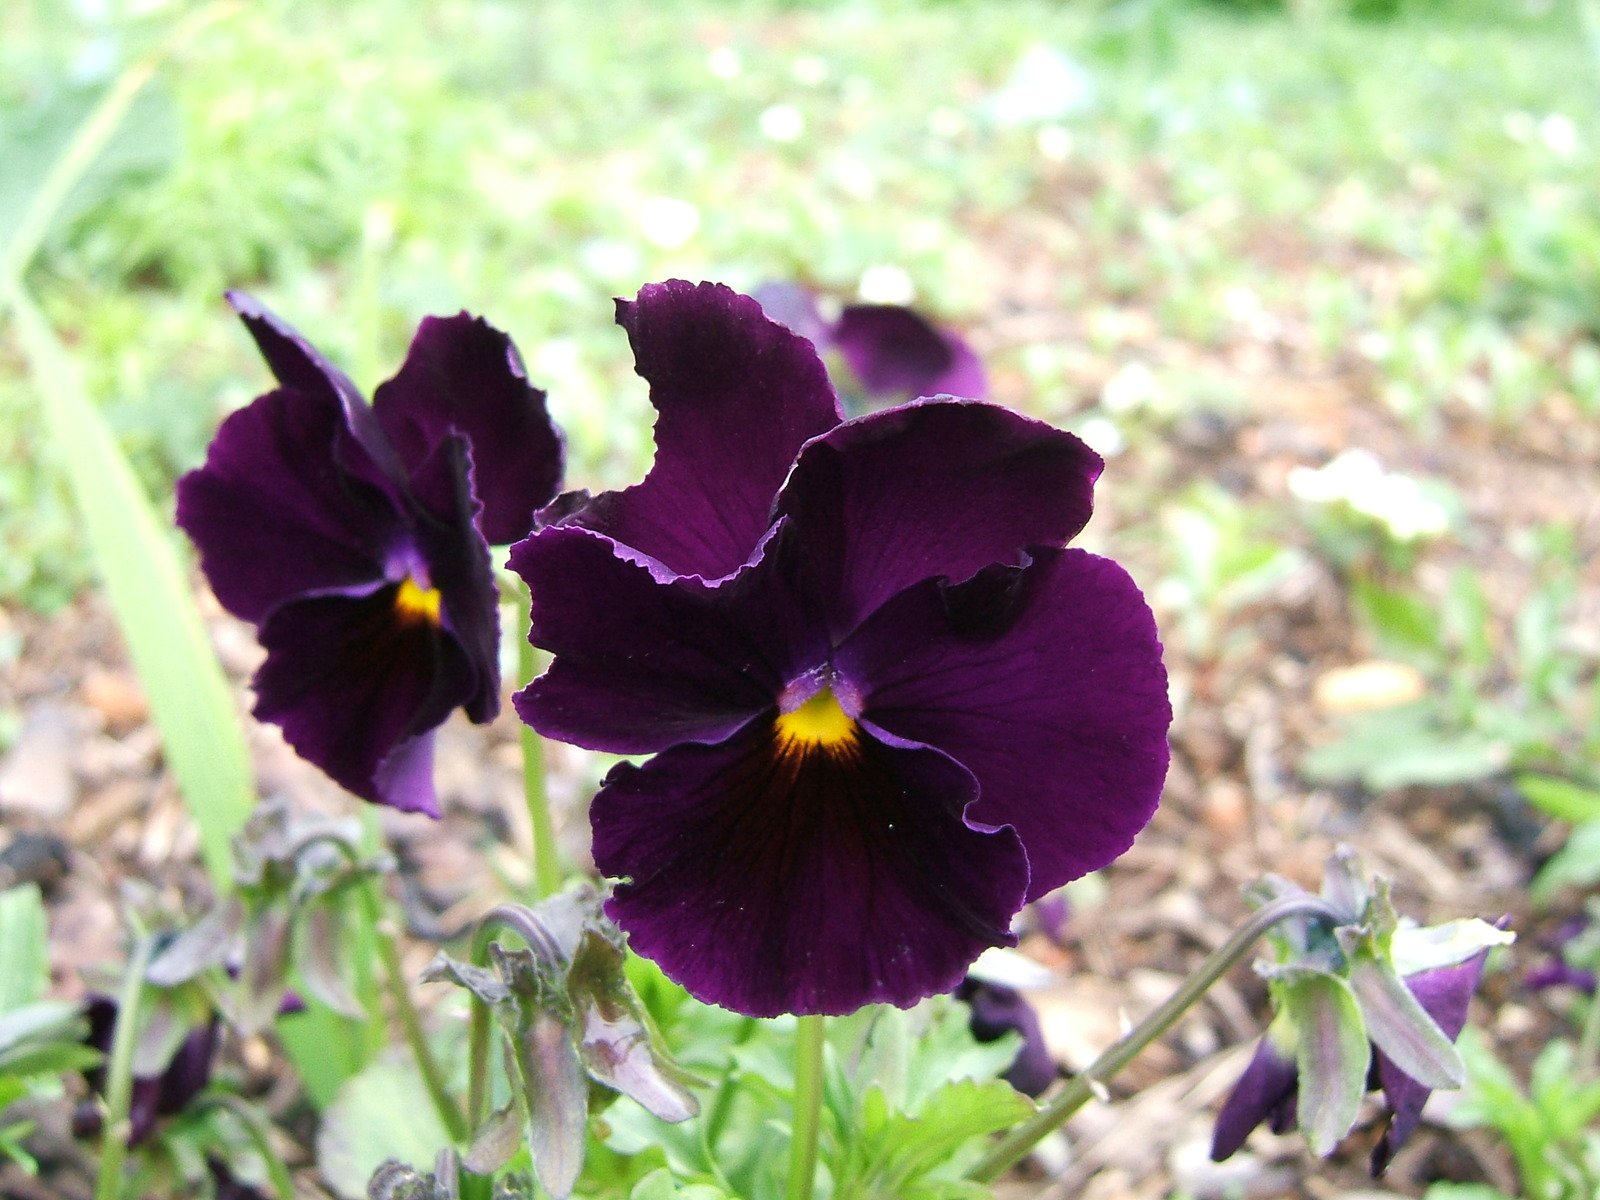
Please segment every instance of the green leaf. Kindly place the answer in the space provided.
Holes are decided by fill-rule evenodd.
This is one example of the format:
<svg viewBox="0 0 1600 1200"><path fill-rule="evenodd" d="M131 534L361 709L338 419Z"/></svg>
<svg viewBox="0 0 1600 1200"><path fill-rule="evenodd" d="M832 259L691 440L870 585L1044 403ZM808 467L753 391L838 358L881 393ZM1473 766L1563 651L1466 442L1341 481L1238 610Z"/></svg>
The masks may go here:
<svg viewBox="0 0 1600 1200"><path fill-rule="evenodd" d="M317 1138L318 1167L322 1176L340 1196L355 1200L366 1196L368 1179L389 1158L405 1163L432 1163L439 1151L451 1143L432 1106L421 1099L426 1096L425 1085L411 1061L387 1058L377 1061L347 1082L325 1114Z"/></svg>
<svg viewBox="0 0 1600 1200"><path fill-rule="evenodd" d="M1531 899L1539 906L1547 905L1564 887L1586 888L1600 882L1600 822L1589 822L1574 828L1569 834L1564 845L1539 869L1530 886Z"/></svg>
<svg viewBox="0 0 1600 1200"><path fill-rule="evenodd" d="M1430 1185L1424 1196L1424 1200L1514 1200L1490 1185L1475 1183L1435 1183Z"/></svg>
<svg viewBox="0 0 1600 1200"><path fill-rule="evenodd" d="M1526 774L1518 777L1516 781L1517 788L1532 805L1553 818L1575 824L1600 821L1600 790L1585 786L1557 777Z"/></svg>
<svg viewBox="0 0 1600 1200"><path fill-rule="evenodd" d="M669 1170L663 1168L651 1172L639 1181L630 1192L629 1200L729 1200L728 1194L713 1186L702 1184L678 1185Z"/></svg>
<svg viewBox="0 0 1600 1200"><path fill-rule="evenodd" d="M138 66L102 90L62 89L0 124L0 158L9 168L0 176L0 271L20 275L40 245L54 232L64 228L137 177L159 173L175 161L180 148L179 112L168 94L143 88L148 71Z"/></svg>
<svg viewBox="0 0 1600 1200"><path fill-rule="evenodd" d="M0 1013L6 1013L42 998L48 983L47 919L39 889L35 885L27 884L0 892Z"/></svg>
<svg viewBox="0 0 1600 1200"><path fill-rule="evenodd" d="M1451 1040L1413 994L1388 959L1363 951L1349 957L1349 981L1357 999L1370 1039L1406 1075L1432 1089L1459 1089L1467 1076L1461 1057Z"/></svg>
<svg viewBox="0 0 1600 1200"><path fill-rule="evenodd" d="M209 643L170 530L146 496L99 410L90 402L74 362L19 286L9 296L21 344L35 376L45 425L58 460L75 496L88 540L162 736L167 760L200 831L203 858L219 890L229 888L232 878L231 837L246 822L253 800L253 783L245 740L226 680Z"/></svg>
<svg viewBox="0 0 1600 1200"><path fill-rule="evenodd" d="M1430 706L1418 703L1349 722L1340 738L1307 754L1301 761L1301 772L1314 781L1359 779L1370 791L1382 791L1412 785L1444 786L1488 777L1503 771L1511 760L1511 750L1504 740L1479 732L1449 733L1437 727Z"/></svg>
<svg viewBox="0 0 1600 1200"><path fill-rule="evenodd" d="M1035 1113L1032 1103L1001 1080L982 1082L967 1080L946 1085L929 1097L914 1115L889 1111L880 1091L873 1089L863 1099L862 1137L868 1153L860 1181L866 1194L909 1196L920 1178L953 1161L963 1146L1019 1123Z"/></svg>

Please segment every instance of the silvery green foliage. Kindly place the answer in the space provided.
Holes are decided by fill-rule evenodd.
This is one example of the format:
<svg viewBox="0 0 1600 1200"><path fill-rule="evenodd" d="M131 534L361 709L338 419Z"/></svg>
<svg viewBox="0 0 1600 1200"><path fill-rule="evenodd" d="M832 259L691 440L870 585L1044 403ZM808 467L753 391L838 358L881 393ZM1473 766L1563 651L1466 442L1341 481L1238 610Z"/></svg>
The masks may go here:
<svg viewBox="0 0 1600 1200"><path fill-rule="evenodd" d="M256 1033L269 1025L285 1003L289 978L296 967L309 995L343 1015L359 1018L365 1016L354 990L346 944L354 887L388 869L387 858L362 856L360 822L292 813L281 799L263 800L233 842L237 892L221 897L209 911L165 946L150 965L149 982L167 988L203 980L230 1021L243 1032Z"/></svg>
<svg viewBox="0 0 1600 1200"><path fill-rule="evenodd" d="M491 1012L501 1032L506 1074L512 1085L510 1100L478 1129L464 1161L469 1170L486 1175L505 1165L525 1142L541 1186L559 1200L570 1194L583 1166L591 1084L631 1097L662 1121L681 1122L699 1113L698 1103L688 1086L693 1078L680 1069L654 1037L646 1012L626 979L623 937L601 912L601 896L593 887L580 883L532 908L498 909L499 925L517 930L528 948L508 949L496 941L488 945L488 968L460 962L441 954L423 975L425 980L451 982L466 989Z"/></svg>

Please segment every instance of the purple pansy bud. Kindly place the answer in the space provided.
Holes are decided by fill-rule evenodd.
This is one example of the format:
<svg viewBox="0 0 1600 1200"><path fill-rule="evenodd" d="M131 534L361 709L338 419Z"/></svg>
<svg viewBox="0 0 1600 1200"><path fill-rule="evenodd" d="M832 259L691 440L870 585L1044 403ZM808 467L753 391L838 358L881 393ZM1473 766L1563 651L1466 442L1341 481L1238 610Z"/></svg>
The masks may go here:
<svg viewBox="0 0 1600 1200"><path fill-rule="evenodd" d="M130 1145L139 1145L152 1134L160 1117L180 1114L210 1081L220 1031L218 1019L213 1015L183 1036L169 1060L149 1073L136 1073L133 1079L129 1105ZM83 1010L89 1026L85 1044L109 1058L116 1031L118 1003L106 995L90 995ZM81 1136L90 1136L99 1130L98 1106L84 1105L74 1116L74 1130ZM83 1072L85 1081L95 1093L103 1094L106 1082L106 1064L102 1063Z"/></svg>
<svg viewBox="0 0 1600 1200"><path fill-rule="evenodd" d="M257 718L279 725L295 750L353 793L377 804L438 815L432 780L432 731L458 706L479 723L493 718L499 703L497 594L487 546L522 537L559 487L563 449L540 392L530 386L508 337L470 315L424 319L399 374L380 386L372 405L298 333L247 296L230 296L280 385L226 419L210 447L205 465L179 480L177 521L199 549L203 571L224 608L255 625L267 657L254 679Z"/></svg>
<svg viewBox="0 0 1600 1200"><path fill-rule="evenodd" d="M1044 1092L1058 1076L1058 1068L1046 1044L1036 1010L1014 988L978 979L970 974L955 991L955 996L970 1005L970 1031L979 1042L992 1042L1009 1033L1018 1034L1022 1041L1014 1061L1003 1076L1016 1090L1030 1096L1037 1096Z"/></svg>
<svg viewBox="0 0 1600 1200"><path fill-rule="evenodd" d="M1295 1032L1288 1020L1280 1014L1259 1043L1251 1060L1219 1112L1214 1131L1211 1155L1213 1161L1223 1161L1242 1147L1249 1134L1259 1125L1266 1123L1274 1133L1283 1134L1295 1125L1298 1076L1295 1055Z"/></svg>
<svg viewBox="0 0 1600 1200"><path fill-rule="evenodd" d="M868 401L878 405L942 395L984 400L988 394L987 378L981 360L967 342L952 331L940 329L912 308L891 304L857 304L844 306L832 321L825 317L814 291L793 283L768 283L753 293L767 317L810 341L825 357L833 351L842 362L848 378L836 380L842 395L860 394Z"/></svg>
<svg viewBox="0 0 1600 1200"><path fill-rule="evenodd" d="M970 400L924 400L845 422L813 344L765 317L756 301L716 285L669 281L618 307L657 411L655 464L639 485L576 504L512 550L512 564L533 591L532 642L555 653L550 670L515 698L520 716L544 734L596 750L654 758L613 769L591 807L596 865L620 882L606 907L634 947L699 998L746 1014L843 1013L877 1001L904 1006L955 987L983 948L1014 943L1010 923L1022 905L1116 859L1152 816L1166 772L1171 711L1153 616L1132 579L1112 561L1066 546L1088 520L1101 460L1077 438L998 406Z"/></svg>

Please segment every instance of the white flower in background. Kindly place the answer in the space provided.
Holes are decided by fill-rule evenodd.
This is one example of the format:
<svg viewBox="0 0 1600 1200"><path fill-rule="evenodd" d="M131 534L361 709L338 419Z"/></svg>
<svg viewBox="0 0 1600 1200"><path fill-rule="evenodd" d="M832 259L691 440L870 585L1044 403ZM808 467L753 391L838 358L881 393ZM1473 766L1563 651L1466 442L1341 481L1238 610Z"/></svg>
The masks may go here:
<svg viewBox="0 0 1600 1200"><path fill-rule="evenodd" d="M908 306L914 303L916 296L915 285L909 274L901 267L891 264L878 264L868 268L863 272L858 287L858 296L863 303Z"/></svg>
<svg viewBox="0 0 1600 1200"><path fill-rule="evenodd" d="M742 73L743 65L739 55L732 47L720 46L711 51L707 59L707 68L714 77L724 81L730 81L736 78Z"/></svg>
<svg viewBox="0 0 1600 1200"><path fill-rule="evenodd" d="M1040 155L1050 162L1063 162L1070 158L1074 149L1074 139L1071 131L1058 124L1048 124L1041 127L1036 133L1036 144Z"/></svg>
<svg viewBox="0 0 1600 1200"><path fill-rule="evenodd" d="M793 78L803 86L814 87L819 86L827 80L829 73L828 63L822 57L812 54L806 54L795 58L791 69Z"/></svg>
<svg viewBox="0 0 1600 1200"><path fill-rule="evenodd" d="M1150 369L1144 363L1135 361L1124 365L1103 385L1100 398L1100 405L1109 412L1115 414L1127 413L1147 405L1155 398L1157 390L1156 380Z"/></svg>
<svg viewBox="0 0 1600 1200"><path fill-rule="evenodd" d="M582 246L579 252L580 261L593 276L606 281L622 281L637 277L641 272L643 266L638 248L629 241L605 238L590 240Z"/></svg>
<svg viewBox="0 0 1600 1200"><path fill-rule="evenodd" d="M794 143L805 133L805 119L801 112L793 104L781 103L769 107L760 114L759 127L762 134L770 140L781 143Z"/></svg>
<svg viewBox="0 0 1600 1200"><path fill-rule="evenodd" d="M670 250L681 248L694 238L700 227L700 214L695 205L679 198L664 196L646 197L640 205L638 218L643 235L648 242L661 249Z"/></svg>
<svg viewBox="0 0 1600 1200"><path fill-rule="evenodd" d="M1126 440L1121 430L1112 420L1104 416L1091 416L1083 421L1076 430L1079 437L1092 449L1103 457L1110 458L1122 453L1126 446Z"/></svg>
<svg viewBox="0 0 1600 1200"><path fill-rule="evenodd" d="M1386 471L1374 455L1360 448L1343 452L1321 468L1299 466L1290 471L1287 482L1291 494L1306 502L1321 505L1342 504L1382 525L1396 541L1407 542L1444 535L1450 528L1450 514L1446 507L1414 478L1399 472Z"/></svg>
<svg viewBox="0 0 1600 1200"><path fill-rule="evenodd" d="M1579 132L1575 123L1568 115L1559 112L1547 115L1539 122L1539 136L1549 150L1560 158L1567 159L1574 157L1579 148Z"/></svg>

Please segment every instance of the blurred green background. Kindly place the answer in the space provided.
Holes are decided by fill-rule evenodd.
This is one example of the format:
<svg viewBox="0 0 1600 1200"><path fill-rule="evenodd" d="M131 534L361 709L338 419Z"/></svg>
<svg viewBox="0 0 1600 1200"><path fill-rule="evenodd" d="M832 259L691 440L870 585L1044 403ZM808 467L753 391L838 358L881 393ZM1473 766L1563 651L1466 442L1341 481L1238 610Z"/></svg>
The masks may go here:
<svg viewBox="0 0 1600 1200"><path fill-rule="evenodd" d="M215 21L174 43L173 30L202 7L173 0L10 0L0 22L0 224L6 223L99 94L143 55L165 53L157 74L55 222L27 284L86 370L90 389L162 506L178 473L197 463L221 415L266 387L266 373L220 297L227 287L257 292L369 388L393 370L420 315L467 307L511 332L570 437L572 484L610 487L636 478L649 458L649 409L612 316L612 298L671 275L742 285L798 277L837 295L908 300L968 333L989 365L997 398L1080 431L1113 459L1096 528L1152 591L1170 647L1204 678L1209 664L1396 658L1428 683L1427 703L1336 746L1321 768L1377 787L1489 777L1509 766L1578 763L1600 740L1594 693L1597 517L1584 489L1600 460L1600 190L1595 187L1600 24L1580 0L881 0L811 4L716 0L262 2L215 6ZM0 601L48 613L77 595L92 574L68 497L41 441L35 387L0 329ZM1335 590L1327 639L1290 645L1262 623L1260 603L1290 611L1319 588ZM1378 473L1352 484L1307 475L1352 446L1376 455Z"/></svg>

